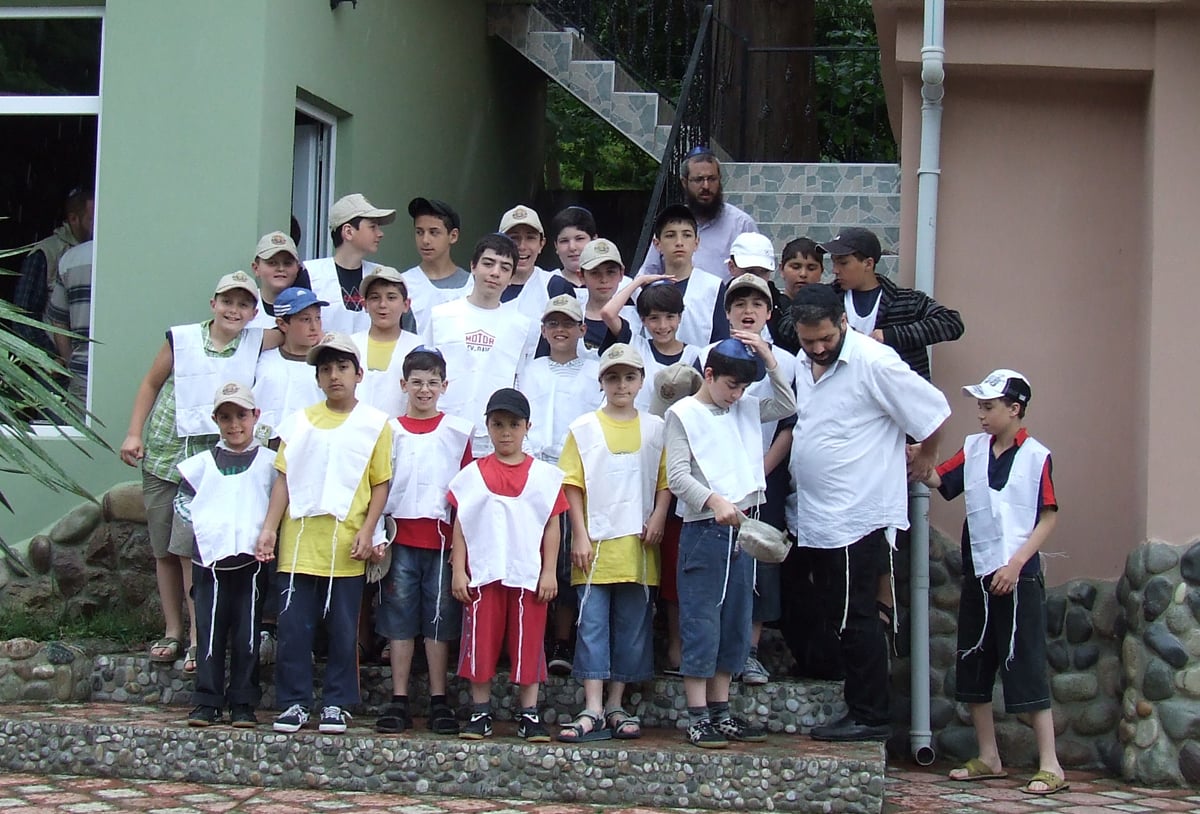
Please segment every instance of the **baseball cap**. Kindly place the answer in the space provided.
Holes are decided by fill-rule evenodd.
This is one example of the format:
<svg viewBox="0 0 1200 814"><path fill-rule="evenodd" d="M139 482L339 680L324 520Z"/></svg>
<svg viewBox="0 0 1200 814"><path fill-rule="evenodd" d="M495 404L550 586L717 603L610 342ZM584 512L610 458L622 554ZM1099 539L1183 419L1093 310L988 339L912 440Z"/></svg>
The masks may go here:
<svg viewBox="0 0 1200 814"><path fill-rule="evenodd" d="M612 261L623 267L623 262L618 249L615 244L605 238L598 238L586 244L580 255L580 268L586 270L593 269L605 262Z"/></svg>
<svg viewBox="0 0 1200 814"><path fill-rule="evenodd" d="M665 208L655 219L653 228L655 236L658 236L667 223L672 222L681 221L690 223L694 225L697 223L694 213L685 205L681 204L673 204Z"/></svg>
<svg viewBox="0 0 1200 814"><path fill-rule="evenodd" d="M316 365L320 351L327 348L351 354L361 364L361 358L357 347L352 339L347 334L336 332L327 332L315 346L309 349L306 355L306 362L310 365Z"/></svg>
<svg viewBox="0 0 1200 814"><path fill-rule="evenodd" d="M698 392L703 382L703 377L692 364L685 362L678 362L660 369L655 375L649 408L649 412L661 418L670 406L682 399Z"/></svg>
<svg viewBox="0 0 1200 814"><path fill-rule="evenodd" d="M1027 404L1031 397L1031 387L1026 377L1020 373L1010 369L997 369L987 375L981 383L962 387L965 393L978 399L984 400L1002 398L1009 398L1022 404Z"/></svg>
<svg viewBox="0 0 1200 814"><path fill-rule="evenodd" d="M341 198L331 206L329 214L330 228L336 229L355 218L366 217L381 225L385 225L394 221L396 216L396 209L383 209L376 207L360 193L354 193Z"/></svg>
<svg viewBox="0 0 1200 814"><path fill-rule="evenodd" d="M769 271L775 271L777 267L776 258L772 242L767 236L754 232L747 232L738 235L732 244L730 252L735 265L741 269L754 268L763 268Z"/></svg>
<svg viewBox="0 0 1200 814"><path fill-rule="evenodd" d="M432 215L444 217L450 220L450 229L461 229L461 222L459 214L446 202L436 199L430 199L422 197L415 197L408 203L408 214L414 219L422 215Z"/></svg>
<svg viewBox="0 0 1200 814"><path fill-rule="evenodd" d="M256 245L255 258L269 259L281 252L287 252L299 259L298 251L295 243L289 235L279 231L275 231L262 236Z"/></svg>
<svg viewBox="0 0 1200 814"><path fill-rule="evenodd" d="M848 227L839 231L832 240L817 244L833 257L857 253L878 260L883 252L878 238L871 230L860 227Z"/></svg>
<svg viewBox="0 0 1200 814"><path fill-rule="evenodd" d="M765 363L757 354L753 353L747 345L735 338L727 338L715 344L709 351L711 360L711 354L716 353L729 358L750 361L755 364L755 373L752 379L753 382L761 381L766 375Z"/></svg>
<svg viewBox="0 0 1200 814"><path fill-rule="evenodd" d="M600 357L598 376L602 377L606 370L619 365L626 365L644 371L645 365L640 353L628 344L618 343L607 348Z"/></svg>
<svg viewBox="0 0 1200 814"><path fill-rule="evenodd" d="M256 409L256 403L251 388L239 382L228 382L217 389L213 400L214 411L223 404L232 403L250 410Z"/></svg>
<svg viewBox="0 0 1200 814"><path fill-rule="evenodd" d="M504 388L494 392L489 399L485 411L485 415L489 415L495 412L507 412L527 420L530 418L530 406L527 398L519 391L512 388Z"/></svg>
<svg viewBox="0 0 1200 814"><path fill-rule="evenodd" d="M383 280L401 286L407 298L407 285L401 273L393 267L380 265L374 267L363 277L359 287L360 293L365 297L371 285L376 281Z"/></svg>
<svg viewBox="0 0 1200 814"><path fill-rule="evenodd" d="M537 212L531 208L523 205L518 205L503 214L498 231L505 234L515 226L524 224L533 228L540 234L544 234L544 230Z"/></svg>
<svg viewBox="0 0 1200 814"><path fill-rule="evenodd" d="M259 296L259 290L253 278L244 271L239 270L221 277L218 281L214 291L214 295L218 295L234 289L242 289L252 294L257 300Z"/></svg>
<svg viewBox="0 0 1200 814"><path fill-rule="evenodd" d="M542 315L543 319L553 313L560 313L566 315L580 323L584 322L584 316L582 308L577 298L566 294L561 294L551 299L546 305Z"/></svg>
<svg viewBox="0 0 1200 814"><path fill-rule="evenodd" d="M768 282L754 273L744 273L735 278L728 284L724 299L724 304L727 309L738 290L751 289L764 295L770 305L773 301L771 291Z"/></svg>
<svg viewBox="0 0 1200 814"><path fill-rule="evenodd" d="M277 295L273 308L275 316L280 317L296 314L312 306L328 306L329 302L318 299L314 292L309 289L301 287L289 287Z"/></svg>

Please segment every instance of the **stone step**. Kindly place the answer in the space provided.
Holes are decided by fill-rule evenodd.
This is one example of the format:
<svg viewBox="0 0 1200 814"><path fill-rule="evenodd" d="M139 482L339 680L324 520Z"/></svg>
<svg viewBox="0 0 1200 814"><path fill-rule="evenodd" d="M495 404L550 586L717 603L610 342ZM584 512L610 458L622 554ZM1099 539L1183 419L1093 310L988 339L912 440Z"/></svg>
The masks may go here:
<svg viewBox="0 0 1200 814"><path fill-rule="evenodd" d="M896 194L868 193L776 192L752 192L735 190L724 192L725 201L744 210L758 221L773 222L853 224L869 227L899 224L900 218L900 196Z"/></svg>
<svg viewBox="0 0 1200 814"><path fill-rule="evenodd" d="M843 228L848 225L857 225L850 223L761 221L757 223L759 232L771 238L776 247L780 248L792 239L799 237L807 237L818 242L830 240ZM899 224L866 224L879 238L886 260L888 255L896 253L899 249L900 229Z"/></svg>
<svg viewBox="0 0 1200 814"><path fill-rule="evenodd" d="M772 163L730 162L722 165L724 190L727 194L731 192L860 194L898 194L900 190L900 170L897 164L818 164L808 163L786 164Z"/></svg>
<svg viewBox="0 0 1200 814"><path fill-rule="evenodd" d="M778 734L759 744L734 744L721 751L691 747L676 733L646 731L641 740L532 744L517 740L513 723L497 723L493 738L472 742L415 731L393 736L377 735L370 720L355 719L344 735L323 735L312 729L289 735L275 733L264 723L251 730L221 726L189 728L180 709L109 704L49 705L6 705L0 727L0 765L5 771L183 781L280 788L317 788L403 794L452 794L459 797L510 798L592 804L603 807L664 806L710 809L875 813L882 810L885 764L880 743L828 744Z"/></svg>
<svg viewBox="0 0 1200 814"><path fill-rule="evenodd" d="M776 681L756 688L735 683L730 700L736 714L757 719L773 733L806 733L813 727L839 719L846 711L841 685L835 682L807 681ZM97 655L92 672L90 701L154 705L190 705L192 680L181 672L182 661L173 665L153 664L145 654ZM681 678L656 677L653 681L631 686L627 692L626 710L640 717L645 727L682 728L686 717L686 703ZM583 706L583 689L578 679L552 676L542 685L540 707L546 721L553 723L571 719ZM360 669L362 703L357 711L374 716L391 698L390 667L370 665ZM492 706L497 720L513 720L515 695L505 672L494 683ZM427 715L428 676L421 673L412 677L409 692L414 715ZM470 709L469 684L453 675L448 682L450 703L461 711ZM274 670L269 667L262 670L263 709L275 709ZM318 662L314 671L318 700L325 665Z"/></svg>

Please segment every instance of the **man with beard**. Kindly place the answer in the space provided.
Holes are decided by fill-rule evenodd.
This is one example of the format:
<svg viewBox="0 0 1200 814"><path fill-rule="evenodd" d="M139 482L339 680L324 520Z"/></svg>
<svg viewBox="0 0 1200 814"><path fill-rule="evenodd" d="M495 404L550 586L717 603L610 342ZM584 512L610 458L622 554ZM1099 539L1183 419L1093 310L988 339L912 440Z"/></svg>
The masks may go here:
<svg viewBox="0 0 1200 814"><path fill-rule="evenodd" d="M737 207L724 202L720 161L707 147L697 147L687 155L681 165L680 180L685 196L685 203L697 220L699 244L693 258L693 266L727 282L730 278L727 266L734 240L742 233L758 231L756 223L748 214ZM662 255L652 247L639 271L639 275L664 273Z"/></svg>
<svg viewBox="0 0 1200 814"><path fill-rule="evenodd" d="M796 372L797 412L789 468L797 490L796 536L798 545L810 550L815 587L826 592L817 605L828 612L833 629L837 631L845 674L846 716L839 721L812 729L814 739L837 741L885 739L889 733L887 644L883 624L875 608L878 577L886 573L897 529L908 529L906 477L906 434L922 442L912 452L910 472L923 474L934 464L942 426L951 413L944 395L907 365L893 349L849 328L843 298L826 285L807 285L798 291L792 306L802 352Z"/></svg>

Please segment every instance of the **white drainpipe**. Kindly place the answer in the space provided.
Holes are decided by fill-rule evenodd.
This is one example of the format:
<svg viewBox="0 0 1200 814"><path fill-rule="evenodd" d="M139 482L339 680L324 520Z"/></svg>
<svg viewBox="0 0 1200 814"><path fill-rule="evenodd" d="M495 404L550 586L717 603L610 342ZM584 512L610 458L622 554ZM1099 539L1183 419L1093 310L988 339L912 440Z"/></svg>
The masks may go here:
<svg viewBox="0 0 1200 814"><path fill-rule="evenodd" d="M944 0L924 0L924 44L922 50L922 102L920 160L918 171L918 188L915 287L932 295L935 279L936 221L937 217L944 66ZM930 718L929 609L929 490L920 483L910 489L909 508L911 527L910 605L911 617L911 718L910 741L913 756L919 765L930 765L934 759Z"/></svg>

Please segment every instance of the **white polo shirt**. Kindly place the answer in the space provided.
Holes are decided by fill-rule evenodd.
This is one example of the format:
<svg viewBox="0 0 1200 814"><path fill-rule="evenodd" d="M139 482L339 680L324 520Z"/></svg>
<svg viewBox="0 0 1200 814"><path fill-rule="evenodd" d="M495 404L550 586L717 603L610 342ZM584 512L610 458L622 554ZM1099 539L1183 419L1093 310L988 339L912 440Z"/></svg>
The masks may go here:
<svg viewBox="0 0 1200 814"><path fill-rule="evenodd" d="M851 330L835 363L814 383L811 359L800 355L796 369L797 415L789 466L796 487L798 507L795 532L799 546L828 549L846 547L881 527L908 528L905 435L924 440L950 416L950 408L943 394L909 367L892 348Z"/></svg>

